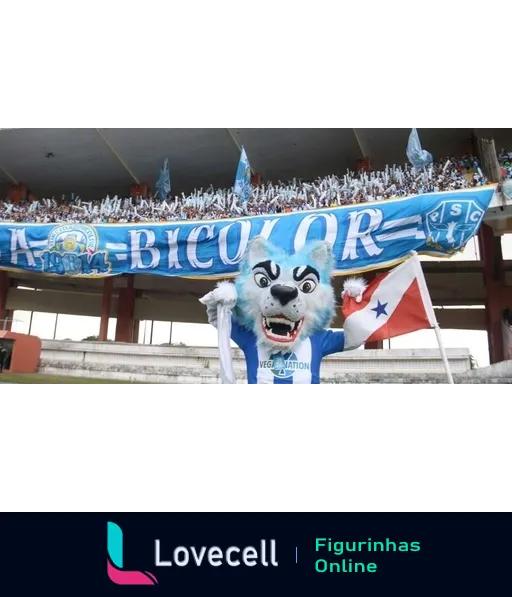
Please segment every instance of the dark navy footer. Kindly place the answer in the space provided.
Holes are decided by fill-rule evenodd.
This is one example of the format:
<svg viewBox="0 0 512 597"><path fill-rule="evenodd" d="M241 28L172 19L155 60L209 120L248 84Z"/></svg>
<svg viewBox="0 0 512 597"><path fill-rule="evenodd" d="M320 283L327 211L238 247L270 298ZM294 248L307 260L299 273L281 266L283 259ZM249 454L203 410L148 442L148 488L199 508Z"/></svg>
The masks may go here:
<svg viewBox="0 0 512 597"><path fill-rule="evenodd" d="M359 596L385 594L412 597L418 595L495 595L511 593L512 515L508 513L482 514L335 514L0 514L1 592L5 596L36 595L48 591L53 595L165 595L179 596L217 594L222 596L321 595Z"/></svg>

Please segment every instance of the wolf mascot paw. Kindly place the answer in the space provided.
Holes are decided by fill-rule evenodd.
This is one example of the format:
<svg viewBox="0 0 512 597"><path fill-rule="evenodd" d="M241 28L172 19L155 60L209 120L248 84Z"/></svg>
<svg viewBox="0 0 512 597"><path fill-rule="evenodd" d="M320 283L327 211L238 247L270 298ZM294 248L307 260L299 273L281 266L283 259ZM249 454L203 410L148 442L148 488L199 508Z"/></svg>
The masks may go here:
<svg viewBox="0 0 512 597"><path fill-rule="evenodd" d="M356 302L360 303L363 295L367 288L367 284L364 278L357 278L353 277L346 280L343 287L342 300L345 294L345 293L356 300Z"/></svg>
<svg viewBox="0 0 512 597"><path fill-rule="evenodd" d="M345 350L345 339L343 331L337 332L327 329L334 317L335 299L331 281L333 262L332 249L328 242L311 242L300 251L290 255L261 237L256 237L251 243L240 265L240 270L234 285L228 282L219 283L218 287L201 300L207 307L209 323L216 324L217 305L222 304L232 309L231 338L243 351L246 359L248 383L287 384L293 383L320 384L320 366L322 357Z"/></svg>
<svg viewBox="0 0 512 597"><path fill-rule="evenodd" d="M206 306L207 312L208 322L215 327L217 328L218 306L225 306L231 310L235 307L237 299L237 292L234 284L229 282L225 281L218 283L216 288L201 299L200 302Z"/></svg>

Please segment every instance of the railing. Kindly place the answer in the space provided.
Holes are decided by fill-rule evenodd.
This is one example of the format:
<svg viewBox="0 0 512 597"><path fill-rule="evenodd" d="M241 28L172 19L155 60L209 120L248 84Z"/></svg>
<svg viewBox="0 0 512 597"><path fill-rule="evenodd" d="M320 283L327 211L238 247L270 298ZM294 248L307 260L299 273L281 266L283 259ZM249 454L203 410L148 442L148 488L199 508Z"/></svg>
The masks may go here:
<svg viewBox="0 0 512 597"><path fill-rule="evenodd" d="M105 342L78 342L43 340L40 371L48 373L60 373L64 375L88 376L146 381L188 382L197 383L204 382L217 383L219 378L219 368L218 349L214 347L179 347L153 346ZM322 361L321 376L324 381L333 381L346 374L365 374L369 376L384 374L405 374L414 375L443 374L444 368L438 349L392 349L388 350L356 350L327 357ZM463 373L472 369L469 349L447 349L450 366L454 373ZM237 379L244 382L246 369L245 360L241 351L233 348L233 363Z"/></svg>

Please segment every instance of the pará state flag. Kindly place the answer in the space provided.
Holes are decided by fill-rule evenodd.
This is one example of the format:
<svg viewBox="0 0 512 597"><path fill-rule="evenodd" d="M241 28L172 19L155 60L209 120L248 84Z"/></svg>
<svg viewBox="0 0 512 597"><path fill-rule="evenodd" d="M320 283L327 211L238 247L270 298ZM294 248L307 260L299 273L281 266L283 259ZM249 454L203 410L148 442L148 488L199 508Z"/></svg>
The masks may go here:
<svg viewBox="0 0 512 597"><path fill-rule="evenodd" d="M250 197L251 193L251 171L250 166L244 147L242 147L240 159L236 175L234 187L233 191L235 196L240 200L242 204L246 204Z"/></svg>
<svg viewBox="0 0 512 597"><path fill-rule="evenodd" d="M417 129L413 128L410 134L406 151L407 157L412 166L419 170L424 167L433 163L433 158L431 154L425 150L422 149Z"/></svg>
<svg viewBox="0 0 512 597"><path fill-rule="evenodd" d="M360 286L361 294L347 289L350 285L348 280L345 284L342 312L345 319L344 326L346 345L359 346L365 343L387 339L419 330L437 327L437 322L431 300L418 256L414 254L410 259L387 273L377 277L365 288Z"/></svg>

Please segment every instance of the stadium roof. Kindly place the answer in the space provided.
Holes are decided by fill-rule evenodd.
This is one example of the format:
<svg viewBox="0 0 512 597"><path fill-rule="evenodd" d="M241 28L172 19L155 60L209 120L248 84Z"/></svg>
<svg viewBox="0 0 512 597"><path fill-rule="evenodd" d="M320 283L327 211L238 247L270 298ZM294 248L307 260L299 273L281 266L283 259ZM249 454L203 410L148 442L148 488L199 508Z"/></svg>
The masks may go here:
<svg viewBox="0 0 512 597"><path fill-rule="evenodd" d="M13 183L23 183L39 197L78 194L87 199L98 198L107 194L128 194L130 186L136 182L145 183L153 189L164 159L169 158L173 194L214 186L224 188L233 184L241 147L245 146L253 170L260 173L265 181L287 181L293 178L311 179L333 173L343 174L347 168L353 169L358 158L370 155L374 168L380 168L387 164L401 164L405 162L405 149L410 129L233 129L0 129L0 198L4 197L8 186ZM512 129L469 129L418 129L423 147L439 158L448 155L460 155L471 150L472 135L495 139L497 149L504 147L512 148Z"/></svg>

